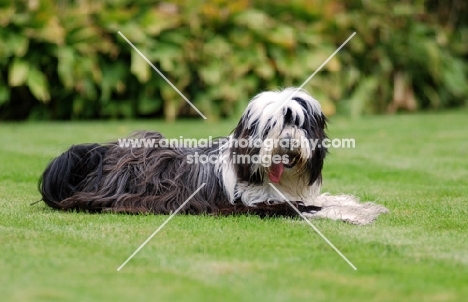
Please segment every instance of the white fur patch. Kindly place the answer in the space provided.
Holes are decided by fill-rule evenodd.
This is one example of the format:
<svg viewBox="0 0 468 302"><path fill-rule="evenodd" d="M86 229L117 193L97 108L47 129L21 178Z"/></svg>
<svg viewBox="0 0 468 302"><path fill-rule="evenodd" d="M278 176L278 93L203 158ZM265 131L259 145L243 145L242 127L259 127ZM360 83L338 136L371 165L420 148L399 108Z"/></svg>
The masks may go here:
<svg viewBox="0 0 468 302"><path fill-rule="evenodd" d="M356 197L349 195L330 195L327 193L320 195L317 199L317 204L323 208L321 210L313 213L302 213L308 218L325 218L335 220L339 220L353 224L360 225L366 225L371 223L381 214L390 212L389 210L383 206L370 202L361 203Z"/></svg>

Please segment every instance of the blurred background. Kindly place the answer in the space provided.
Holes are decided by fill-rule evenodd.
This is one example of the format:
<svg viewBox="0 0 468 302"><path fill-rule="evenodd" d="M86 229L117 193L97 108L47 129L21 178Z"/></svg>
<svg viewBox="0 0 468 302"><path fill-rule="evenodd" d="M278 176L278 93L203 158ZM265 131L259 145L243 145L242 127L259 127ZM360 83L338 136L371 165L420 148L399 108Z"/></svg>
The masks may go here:
<svg viewBox="0 0 468 302"><path fill-rule="evenodd" d="M179 118L200 117L144 60L117 32L121 31L189 99L210 119L238 117L244 110L249 99L260 91L288 86L300 86L353 32L357 33L350 41L304 88L321 102L325 113L355 116L367 114L393 114L397 112L429 111L468 107L468 2L464 0L393 1L355 0L344 1L294 0L288 1L246 0L166 1L130 0L14 0L0 2L0 120L57 120L147 118L163 118L169 121Z"/></svg>

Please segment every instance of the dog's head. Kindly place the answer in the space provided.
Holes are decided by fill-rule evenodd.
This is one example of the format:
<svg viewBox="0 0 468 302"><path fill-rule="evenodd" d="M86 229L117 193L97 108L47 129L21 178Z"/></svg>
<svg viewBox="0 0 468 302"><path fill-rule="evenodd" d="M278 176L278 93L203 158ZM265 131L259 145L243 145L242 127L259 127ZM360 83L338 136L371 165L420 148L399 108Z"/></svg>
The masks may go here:
<svg viewBox="0 0 468 302"><path fill-rule="evenodd" d="M327 137L325 131L327 119L322 112L319 102L310 96L306 91L293 88L288 88L281 91L271 91L260 93L251 100L242 118L230 137L235 142L231 142L231 157L239 180L251 183L261 184L268 179L275 183L290 182L301 179L309 186L321 182L321 172L327 151L322 144L323 140ZM245 140L250 142L246 147ZM246 161L245 155L251 160Z"/></svg>

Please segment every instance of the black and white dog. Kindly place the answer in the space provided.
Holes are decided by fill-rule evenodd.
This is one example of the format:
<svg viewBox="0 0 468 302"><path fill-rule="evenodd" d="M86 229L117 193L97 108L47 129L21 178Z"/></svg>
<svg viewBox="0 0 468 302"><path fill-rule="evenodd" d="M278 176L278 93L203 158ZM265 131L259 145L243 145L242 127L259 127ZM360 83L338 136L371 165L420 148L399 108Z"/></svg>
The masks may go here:
<svg viewBox="0 0 468 302"><path fill-rule="evenodd" d="M39 190L45 203L54 208L64 210L83 210L93 212L109 211L114 212L167 214L176 210L203 184L203 188L181 209L181 213L192 214L226 214L251 213L263 216L293 216L297 213L284 201L285 196L290 201L302 212L311 216L316 215L325 207L332 205L359 204L354 197L346 195L334 196L320 193L323 165L327 152L321 143L327 137L325 131L327 120L321 110L320 104L305 91L289 88L281 91L271 91L260 93L251 100L238 125L228 137L216 139L209 147L170 146L148 148L136 147L124 148L119 143L75 145L52 161L44 172L39 182ZM138 132L131 138L152 140L158 147L165 138L159 132ZM203 156L218 160L206 162L196 161ZM273 188L270 183L274 184L284 197ZM344 217L324 217L339 219Z"/></svg>

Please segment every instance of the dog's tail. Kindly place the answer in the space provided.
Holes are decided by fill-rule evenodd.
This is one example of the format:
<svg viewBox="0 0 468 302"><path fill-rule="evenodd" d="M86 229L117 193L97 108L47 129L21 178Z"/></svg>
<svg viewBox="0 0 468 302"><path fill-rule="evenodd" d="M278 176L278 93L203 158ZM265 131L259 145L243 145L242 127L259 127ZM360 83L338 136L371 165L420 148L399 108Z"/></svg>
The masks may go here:
<svg viewBox="0 0 468 302"><path fill-rule="evenodd" d="M38 188L42 196L42 200L48 205L53 208L60 209L64 208L61 202L67 198L72 196L80 190L80 183L84 182L86 178L90 173L94 172L98 173L98 175L102 173L103 158L109 147L96 144L85 144L73 146L68 150L52 161L47 167L39 180Z"/></svg>

